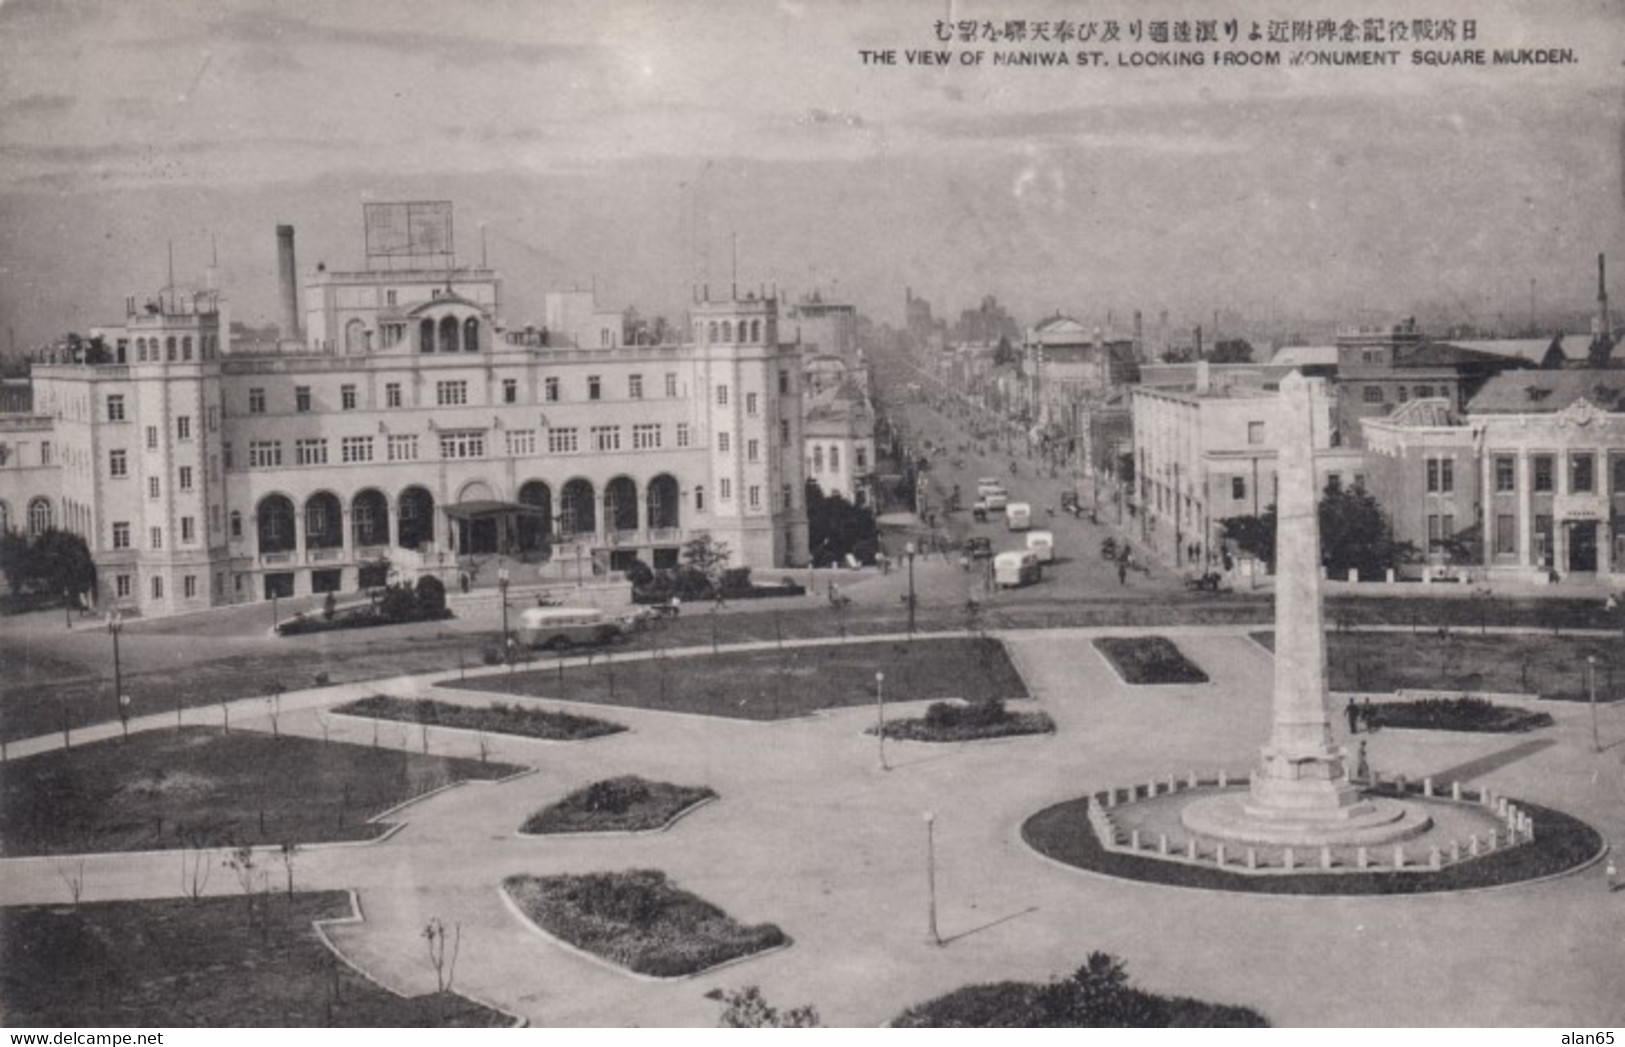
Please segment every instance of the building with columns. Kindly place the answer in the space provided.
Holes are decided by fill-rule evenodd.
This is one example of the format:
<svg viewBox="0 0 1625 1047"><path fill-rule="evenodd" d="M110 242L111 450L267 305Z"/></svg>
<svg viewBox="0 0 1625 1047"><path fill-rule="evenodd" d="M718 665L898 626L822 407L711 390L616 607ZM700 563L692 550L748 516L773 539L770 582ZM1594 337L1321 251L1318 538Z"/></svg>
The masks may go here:
<svg viewBox="0 0 1625 1047"><path fill-rule="evenodd" d="M683 543L703 531L729 546L734 566L790 566L807 562L800 351L795 342L780 343L777 299L758 294L695 301L682 339L659 345L598 344L554 346L503 325L496 272L442 267L317 271L306 278L303 340L233 350L223 294L166 295L138 310L130 299L124 324L102 328L113 363L45 362L33 367L34 421L11 424L48 442L49 482L31 470L26 505L5 509L14 527L33 513L84 536L99 567L101 602L156 616L251 600L363 588L398 572L453 570L470 557L503 552L553 564L566 578L624 568L637 558L657 567L676 566Z"/></svg>
<svg viewBox="0 0 1625 1047"><path fill-rule="evenodd" d="M1413 402L1383 420L1366 420L1373 483L1392 516L1396 538L1411 541L1438 560L1453 552L1493 580L1539 581L1572 576L1619 583L1625 574L1625 369L1593 368L1508 372L1491 379L1461 412L1443 400Z"/></svg>

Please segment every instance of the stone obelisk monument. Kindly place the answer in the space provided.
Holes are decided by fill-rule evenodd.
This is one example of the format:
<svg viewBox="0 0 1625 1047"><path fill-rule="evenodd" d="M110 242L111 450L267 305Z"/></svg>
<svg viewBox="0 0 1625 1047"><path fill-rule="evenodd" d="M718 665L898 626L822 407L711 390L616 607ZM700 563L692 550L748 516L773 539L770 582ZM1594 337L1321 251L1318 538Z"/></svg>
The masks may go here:
<svg viewBox="0 0 1625 1047"><path fill-rule="evenodd" d="M1275 656L1271 731L1246 795L1226 794L1191 803L1182 814L1185 827L1199 834L1258 842L1305 845L1382 843L1418 833L1429 825L1425 815L1397 801L1363 797L1349 777L1344 750L1334 743L1328 698L1318 506L1319 492L1314 469L1315 403L1311 381L1293 371L1280 384L1282 431L1277 433L1277 510L1275 608Z"/></svg>

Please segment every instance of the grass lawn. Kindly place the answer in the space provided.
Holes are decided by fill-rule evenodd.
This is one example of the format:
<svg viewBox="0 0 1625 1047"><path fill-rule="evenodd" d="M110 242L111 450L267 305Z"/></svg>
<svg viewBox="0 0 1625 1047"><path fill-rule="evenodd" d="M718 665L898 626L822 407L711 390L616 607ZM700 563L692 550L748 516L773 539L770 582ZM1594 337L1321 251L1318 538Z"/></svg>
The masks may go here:
<svg viewBox="0 0 1625 1047"><path fill-rule="evenodd" d="M374 838L383 830L365 819L455 780L501 778L521 770L517 766L307 739L243 731L224 734L210 727L138 732L125 741L112 740L10 760L0 783L0 855L78 853L233 844L279 844Z"/></svg>
<svg viewBox="0 0 1625 1047"><path fill-rule="evenodd" d="M339 961L319 940L312 921L352 915L348 894L324 893L273 894L260 902L260 914L250 928L244 899L230 897L85 904L75 909L45 906L0 908L0 1025L11 1027L298 1027L507 1026L510 1018L451 993L404 999L384 990Z"/></svg>
<svg viewBox="0 0 1625 1047"><path fill-rule="evenodd" d="M522 826L521 832L537 834L619 831L630 832L659 829L669 823L682 812L718 795L708 787L688 787L646 780L636 776L623 776L597 782L571 793L557 802L533 814Z"/></svg>
<svg viewBox="0 0 1625 1047"><path fill-rule="evenodd" d="M1053 733L1056 729L1053 721L1045 712L1012 713L1000 702L967 703L953 702L932 703L924 717L890 720L885 723L885 737L903 740L929 742L958 742L1027 735ZM876 728L870 727L866 733L875 734Z"/></svg>
<svg viewBox="0 0 1625 1047"><path fill-rule="evenodd" d="M1536 879L1571 869L1595 857L1605 845L1600 834L1589 825L1565 814L1518 799L1517 806L1529 814L1535 824L1535 841L1432 872L1356 871L1327 875L1320 873L1252 875L1103 849L1087 821L1086 798L1056 804L1031 816L1022 826L1022 838L1039 853L1062 863L1105 874L1166 885L1254 893L1321 895L1419 894L1494 886ZM1371 790L1375 795L1397 795L1391 787ZM1413 797L1420 786L1407 790Z"/></svg>
<svg viewBox="0 0 1625 1047"><path fill-rule="evenodd" d="M610 662L562 671L541 669L468 681L457 686L492 692L684 712L751 720L771 720L803 715L822 709L867 704L875 701L875 673L882 670L887 701L911 701L954 697L972 700L1027 697L1026 687L998 641L991 639L950 638L891 643L861 643Z"/></svg>
<svg viewBox="0 0 1625 1047"><path fill-rule="evenodd" d="M1179 684L1207 682L1209 678L1201 669L1188 659L1172 640L1159 636L1100 638L1093 642L1110 662L1124 681L1130 684Z"/></svg>
<svg viewBox="0 0 1625 1047"><path fill-rule="evenodd" d="M1588 695L1587 656L1597 657L1597 701L1616 701L1625 696L1625 646L1619 638L1536 635L1485 635L1457 630L1442 638L1436 629L1412 633L1327 632L1328 681L1333 690L1387 692L1405 689L1428 689L1537 694L1551 699L1584 700ZM1251 635L1273 651L1273 633L1266 630Z"/></svg>
<svg viewBox="0 0 1625 1047"><path fill-rule="evenodd" d="M790 940L775 924L741 925L713 905L672 885L659 870L634 870L622 872L542 877L515 875L504 880L504 889L525 915L544 930L570 944L637 973L660 977L678 977L693 974L738 958L787 944Z"/></svg>
<svg viewBox="0 0 1625 1047"><path fill-rule="evenodd" d="M593 718L568 713L527 708L495 701L484 709L427 699L413 699L382 695L374 695L335 707L334 712L381 719L489 732L560 741L581 740L625 731L625 726Z"/></svg>

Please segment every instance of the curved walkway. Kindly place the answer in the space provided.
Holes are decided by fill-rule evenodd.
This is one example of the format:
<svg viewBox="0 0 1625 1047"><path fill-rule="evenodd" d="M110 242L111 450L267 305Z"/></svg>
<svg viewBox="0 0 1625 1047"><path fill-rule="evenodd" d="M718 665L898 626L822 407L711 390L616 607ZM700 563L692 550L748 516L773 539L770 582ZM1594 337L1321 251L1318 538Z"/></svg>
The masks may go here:
<svg viewBox="0 0 1625 1047"><path fill-rule="evenodd" d="M1625 893L1608 895L1597 872L1518 890L1448 897L1359 899L1234 896L1100 880L1045 863L1020 842L1020 822L1041 806L1103 786L1197 768L1247 766L1266 732L1271 659L1240 627L1164 628L1213 679L1203 686L1126 687L1087 641L1146 629L1057 630L1003 635L1036 700L1058 723L1056 736L951 746L887 743L892 771L878 769L870 707L766 724L593 705L631 731L570 746L500 737L491 758L534 765L536 773L493 786L476 784L439 793L402 811L405 827L382 844L308 848L295 862L299 887L356 889L366 921L331 930L337 948L381 983L411 994L434 987L419 934L431 916L463 927L457 986L541 1025L712 1025L720 1010L705 991L757 983L777 1007L814 1003L829 1024L876 1025L911 1004L971 981L1041 979L1073 969L1092 948L1118 953L1145 988L1253 1006L1283 1025L1618 1025L1625 1021L1625 979L1617 948L1625 933ZM506 874L656 867L742 921L775 921L796 941L792 948L692 980L648 985L550 946L513 919L496 891ZM1625 789L1619 750L1591 753L1588 710L1553 702L1552 746L1493 759L1518 743L1502 737L1387 731L1368 739L1374 766L1417 776L1450 766L1485 766L1483 783L1587 818L1613 840L1625 839ZM713 787L721 798L663 833L625 838L521 839L514 834L525 815L589 781L624 773ZM95 855L85 861L85 900L179 895L179 853ZM374 691L474 702L453 673L284 694L280 729L320 737L319 709ZM52 858L0 861L0 904L62 902L68 895ZM935 811L940 947L927 940L924 811ZM431 731L436 752L477 756L477 740L466 732ZM233 728L264 726L264 699L232 702ZM337 717L328 722L334 739L371 742L366 722ZM187 711L186 723L220 722L219 706ZM60 736L12 745L12 756L60 744ZM118 734L117 724L73 733L75 743ZM132 729L172 727L174 715L143 718ZM216 875L210 890L232 891L230 876Z"/></svg>

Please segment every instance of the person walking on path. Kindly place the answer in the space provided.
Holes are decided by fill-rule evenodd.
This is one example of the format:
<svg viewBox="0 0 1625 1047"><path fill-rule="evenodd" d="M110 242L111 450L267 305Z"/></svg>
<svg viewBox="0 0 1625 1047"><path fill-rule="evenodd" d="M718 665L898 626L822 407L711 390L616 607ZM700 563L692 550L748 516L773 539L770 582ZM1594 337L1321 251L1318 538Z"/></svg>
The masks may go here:
<svg viewBox="0 0 1625 1047"><path fill-rule="evenodd" d="M1374 733L1377 727L1374 710L1368 696L1363 701L1359 713L1359 719L1364 725L1367 733Z"/></svg>
<svg viewBox="0 0 1625 1047"><path fill-rule="evenodd" d="M1117 572L1119 580L1120 586L1126 586L1126 579L1128 571L1128 565L1126 560L1119 560L1117 567Z"/></svg>
<svg viewBox="0 0 1625 1047"><path fill-rule="evenodd" d="M1370 782L1371 778L1371 772L1367 757L1367 744L1366 740L1361 740L1358 748L1357 763L1355 775L1357 781Z"/></svg>
<svg viewBox="0 0 1625 1047"><path fill-rule="evenodd" d="M1609 892L1611 893L1621 889L1616 862L1611 855L1607 862L1605 872L1606 880Z"/></svg>
<svg viewBox="0 0 1625 1047"><path fill-rule="evenodd" d="M1350 735L1359 733L1358 727L1360 716L1360 711L1355 703L1354 699L1350 698L1345 707L1345 713L1348 724Z"/></svg>

